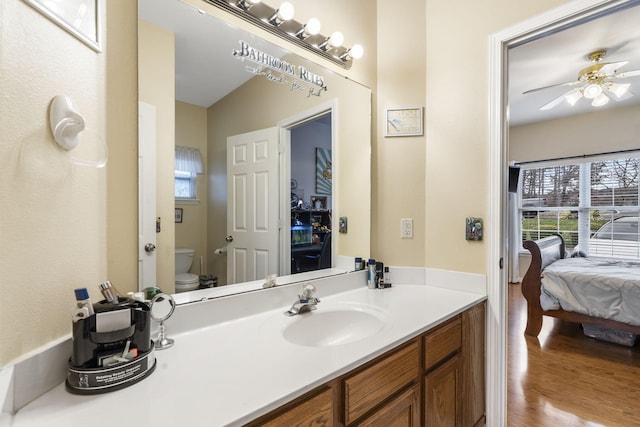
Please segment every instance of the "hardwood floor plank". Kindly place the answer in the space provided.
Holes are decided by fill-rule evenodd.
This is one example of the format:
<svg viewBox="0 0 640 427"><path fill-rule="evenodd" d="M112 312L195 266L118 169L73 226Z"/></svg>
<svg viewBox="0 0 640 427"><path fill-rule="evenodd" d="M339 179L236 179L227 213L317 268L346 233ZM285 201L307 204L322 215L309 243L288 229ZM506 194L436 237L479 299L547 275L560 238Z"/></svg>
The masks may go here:
<svg viewBox="0 0 640 427"><path fill-rule="evenodd" d="M591 427L604 426L640 426L640 344L631 348L598 340L585 336L580 325L545 316L541 333L538 337L524 336L526 322L526 302L522 296L519 284L509 284L508 320L508 348L507 421L509 426L587 426Z"/></svg>

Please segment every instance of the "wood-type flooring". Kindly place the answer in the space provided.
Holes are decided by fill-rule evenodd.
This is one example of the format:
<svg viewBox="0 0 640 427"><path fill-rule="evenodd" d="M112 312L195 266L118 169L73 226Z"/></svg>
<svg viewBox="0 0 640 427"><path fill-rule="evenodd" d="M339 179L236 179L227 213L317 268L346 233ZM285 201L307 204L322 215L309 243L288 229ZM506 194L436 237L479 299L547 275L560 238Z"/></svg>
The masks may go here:
<svg viewBox="0 0 640 427"><path fill-rule="evenodd" d="M562 427L582 426L595 427L605 426L609 427L618 426L625 427L640 426L640 342L631 348L598 340L585 336L580 325L544 316L543 329L538 337L525 336L523 332L526 324L526 303L521 293L520 284L509 284L508 317L507 423L509 427L535 427L539 426Z"/></svg>

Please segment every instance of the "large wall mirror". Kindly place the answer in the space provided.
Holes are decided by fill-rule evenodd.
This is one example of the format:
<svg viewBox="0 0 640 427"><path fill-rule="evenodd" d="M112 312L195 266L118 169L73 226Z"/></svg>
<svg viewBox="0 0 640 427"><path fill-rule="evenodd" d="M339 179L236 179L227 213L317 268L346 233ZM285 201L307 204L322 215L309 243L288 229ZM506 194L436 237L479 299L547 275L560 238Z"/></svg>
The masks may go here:
<svg viewBox="0 0 640 427"><path fill-rule="evenodd" d="M156 212L140 220L141 231L146 221L155 234L155 251L141 251L141 285L145 261L154 258L155 281L164 291L178 291L178 302L256 289L268 274L277 274L279 284L351 270L353 257L368 257L370 248L371 89L262 39L254 33L237 28L225 21L225 15L206 2L170 0L139 0L139 88L141 141L153 141L155 168L155 182L145 185L151 178L142 174L153 169L141 166L140 195L147 199L152 190L158 211L175 211L175 218L162 217L156 226ZM193 279L203 274L215 279L217 288L194 290ZM192 165L177 173L173 156ZM184 276L185 266L175 260L186 258L193 256ZM151 135L144 137L144 124L153 123ZM340 218L346 218L347 231L339 232ZM176 192L185 199L175 199Z"/></svg>

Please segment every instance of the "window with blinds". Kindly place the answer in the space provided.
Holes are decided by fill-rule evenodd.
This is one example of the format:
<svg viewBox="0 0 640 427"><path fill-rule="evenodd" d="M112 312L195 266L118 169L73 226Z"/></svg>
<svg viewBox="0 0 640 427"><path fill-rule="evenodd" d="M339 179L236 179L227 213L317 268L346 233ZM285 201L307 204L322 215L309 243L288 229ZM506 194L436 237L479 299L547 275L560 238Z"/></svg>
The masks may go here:
<svg viewBox="0 0 640 427"><path fill-rule="evenodd" d="M627 258L640 258L639 209L639 187L640 157L613 160L597 161L536 168L523 168L519 187L522 234L522 240L537 239L556 233L561 234L565 240L568 251L581 251L588 255Z"/></svg>
<svg viewBox="0 0 640 427"><path fill-rule="evenodd" d="M201 153L197 148L181 146L175 146L175 166L174 193L176 201L197 201L197 175L204 172Z"/></svg>

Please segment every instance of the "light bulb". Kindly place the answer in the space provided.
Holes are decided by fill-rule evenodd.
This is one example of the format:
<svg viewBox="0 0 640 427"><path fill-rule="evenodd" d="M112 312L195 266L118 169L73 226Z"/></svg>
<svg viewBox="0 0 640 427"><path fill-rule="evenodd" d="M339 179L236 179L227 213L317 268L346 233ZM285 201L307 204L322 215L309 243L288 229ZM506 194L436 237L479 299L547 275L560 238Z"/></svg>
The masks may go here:
<svg viewBox="0 0 640 427"><path fill-rule="evenodd" d="M292 4L288 2L283 2L280 6L277 13L278 18L282 21L288 21L292 19L294 15L294 8Z"/></svg>
<svg viewBox="0 0 640 427"><path fill-rule="evenodd" d="M319 20L315 18L310 18L307 22L305 26L305 32L309 35L315 35L319 34L321 28L321 24Z"/></svg>
<svg viewBox="0 0 640 427"><path fill-rule="evenodd" d="M609 91L613 93L617 98L621 98L622 96L626 94L630 87L630 83L620 84L614 83L610 83L612 84L608 87Z"/></svg>
<svg viewBox="0 0 640 427"><path fill-rule="evenodd" d="M579 90L575 89L574 90L567 94L565 96L566 101L572 106L574 106L578 100L582 97L582 95Z"/></svg>
<svg viewBox="0 0 640 427"><path fill-rule="evenodd" d="M342 45L344 41L344 37L342 33L337 31L330 36L328 42L330 46L336 48L342 46Z"/></svg>
<svg viewBox="0 0 640 427"><path fill-rule="evenodd" d="M354 59L358 59L362 57L364 53L364 51L363 47L359 44L354 44L356 45L353 45L349 52L349 55Z"/></svg>
<svg viewBox="0 0 640 427"><path fill-rule="evenodd" d="M320 30L320 21L315 18L310 18L305 25L296 32L294 35L303 40L311 36L319 34Z"/></svg>
<svg viewBox="0 0 640 427"><path fill-rule="evenodd" d="M603 93L602 93L594 99L593 100L591 104L592 106L597 107L603 106L607 104L609 101L609 97L608 97Z"/></svg>
<svg viewBox="0 0 640 427"><path fill-rule="evenodd" d="M584 88L583 93L584 97L588 99L593 99L597 97L602 94L603 89L602 88L599 84L592 84L594 83L590 84Z"/></svg>

